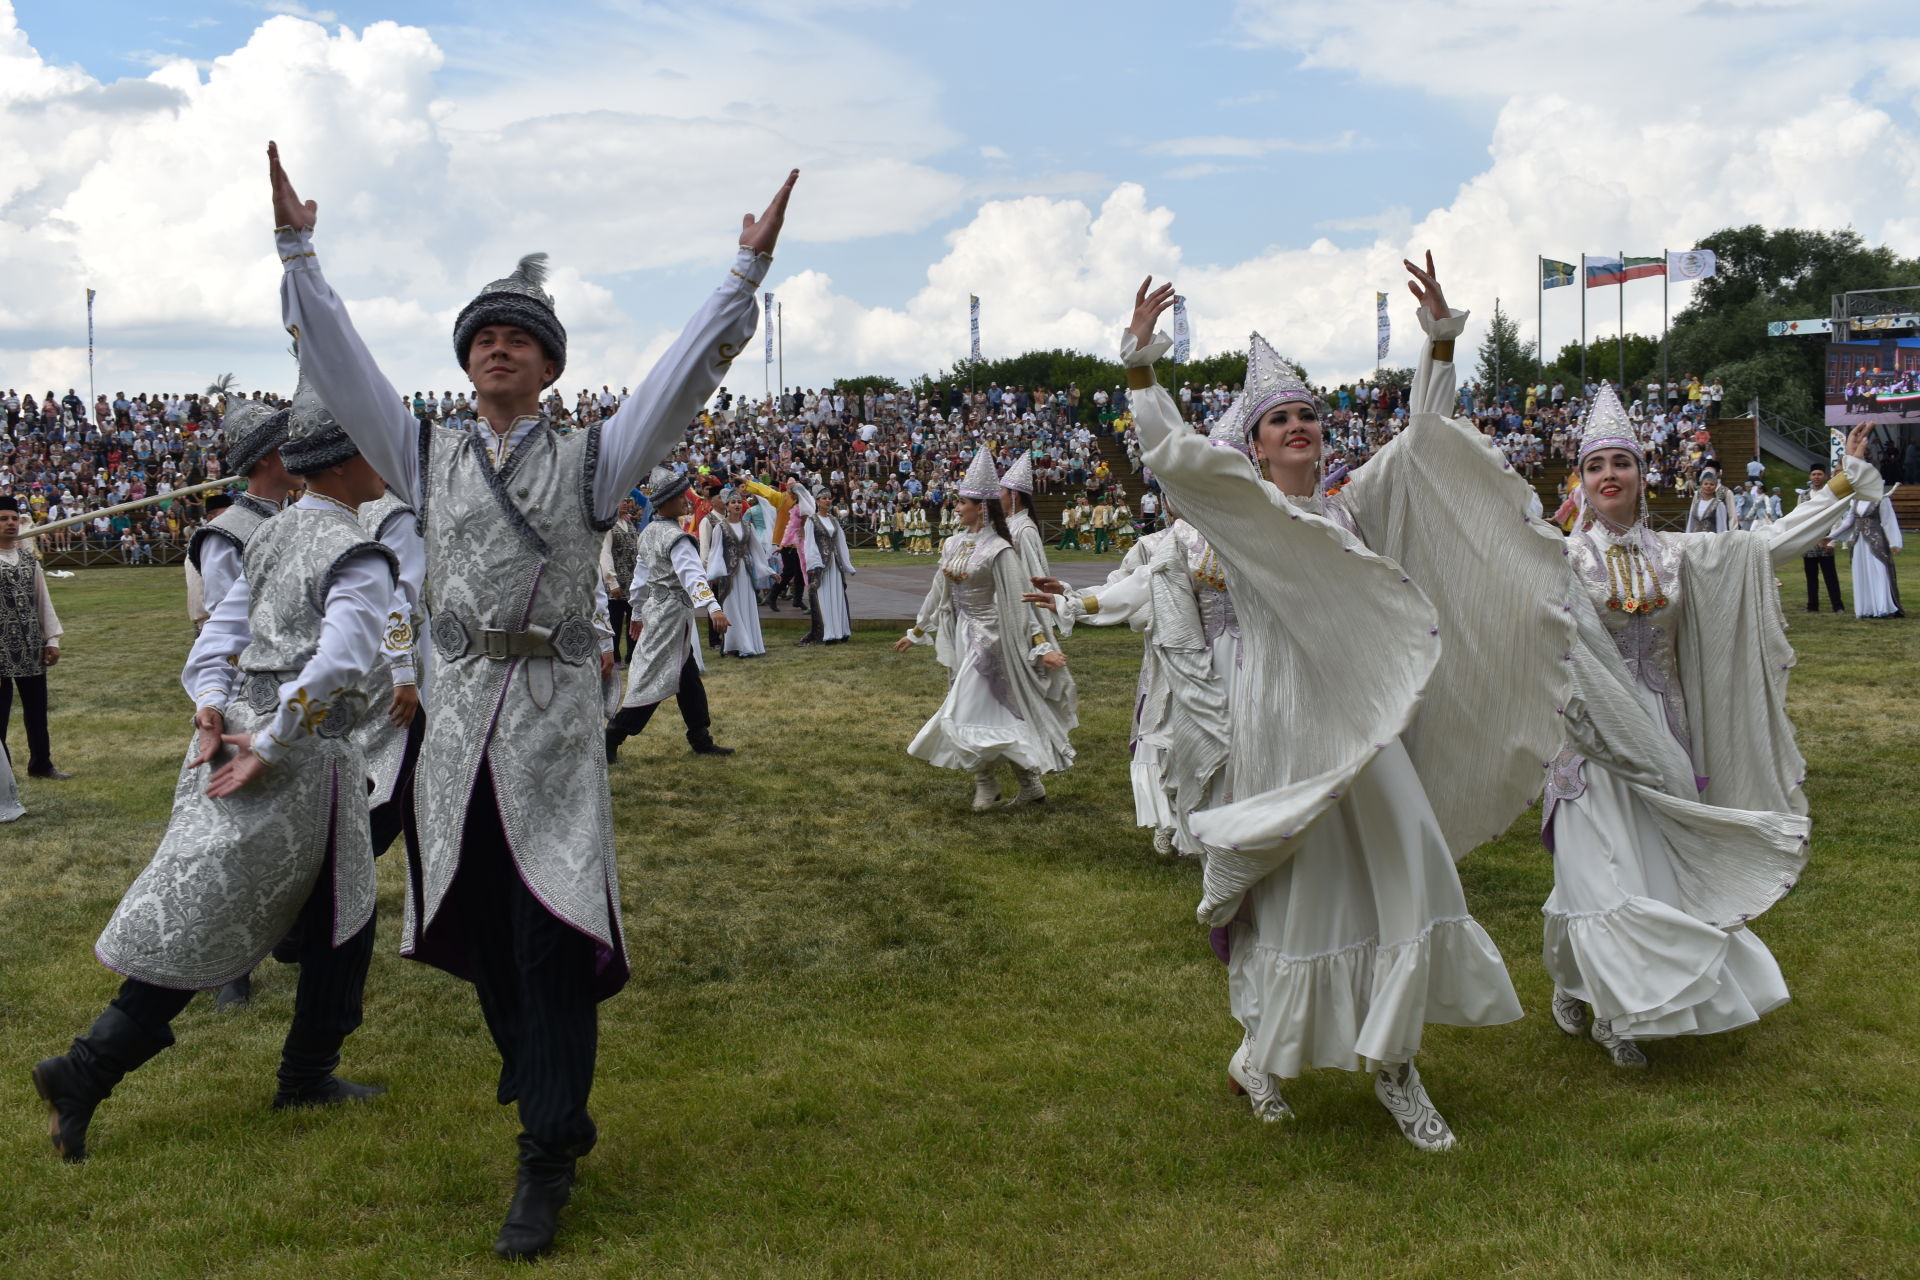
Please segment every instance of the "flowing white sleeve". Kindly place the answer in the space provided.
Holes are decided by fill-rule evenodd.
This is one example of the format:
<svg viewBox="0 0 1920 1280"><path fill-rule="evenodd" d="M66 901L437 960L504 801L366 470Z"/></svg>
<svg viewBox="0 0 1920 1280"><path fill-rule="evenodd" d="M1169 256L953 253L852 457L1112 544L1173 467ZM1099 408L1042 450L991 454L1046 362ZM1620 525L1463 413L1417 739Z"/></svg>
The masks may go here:
<svg viewBox="0 0 1920 1280"><path fill-rule="evenodd" d="M295 677L281 686L279 711L254 737L254 753L271 764L318 727L330 703L357 688L379 657L384 623L394 588L394 574L387 558L370 552L353 556L338 567L326 596L319 643L312 657ZM381 708L366 708L362 714L380 714Z"/></svg>
<svg viewBox="0 0 1920 1280"><path fill-rule="evenodd" d="M378 367L351 322L344 303L325 280L312 247L311 232L276 231L276 244L283 263L282 300L284 324L295 333L299 345L301 370L360 451L400 497L413 506L418 503L418 433L425 428L404 406L399 394Z"/></svg>
<svg viewBox="0 0 1920 1280"><path fill-rule="evenodd" d="M1903 538L1897 515L1889 498L1882 498L1880 505L1884 531L1890 548L1896 550L1903 550Z"/></svg>
<svg viewBox="0 0 1920 1280"><path fill-rule="evenodd" d="M772 260L742 248L728 274L666 352L601 429L598 469L594 479L596 515L602 520L613 519L620 501L668 452L718 386L737 354L744 349L755 329L758 315L756 291Z"/></svg>
<svg viewBox="0 0 1920 1280"><path fill-rule="evenodd" d="M237 671L237 658L251 640L249 617L250 590L243 571L232 580L225 595L214 605L206 622L190 651L182 675L183 686L197 708L210 707L223 711L230 699Z"/></svg>
<svg viewBox="0 0 1920 1280"><path fill-rule="evenodd" d="M951 580L936 566L930 585L917 614L914 626L906 633L915 644L931 644L933 635L938 632L948 610L951 593Z"/></svg>
<svg viewBox="0 0 1920 1280"><path fill-rule="evenodd" d="M1797 505L1793 511L1773 522L1759 535L1766 539L1770 555L1776 566L1803 555L1825 537L1840 535L1833 525L1844 509L1851 510L1851 505L1835 487L1837 481L1833 481ZM1884 482L1878 471L1862 459L1846 456L1843 460L1845 482L1839 487L1854 497L1869 502L1883 500Z"/></svg>

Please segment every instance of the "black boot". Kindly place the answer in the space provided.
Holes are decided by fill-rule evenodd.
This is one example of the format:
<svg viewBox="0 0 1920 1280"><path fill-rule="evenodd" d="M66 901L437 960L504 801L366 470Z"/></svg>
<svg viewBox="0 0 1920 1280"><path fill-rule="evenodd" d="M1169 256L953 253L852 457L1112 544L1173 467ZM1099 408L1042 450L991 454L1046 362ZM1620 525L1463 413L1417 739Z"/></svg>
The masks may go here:
<svg viewBox="0 0 1920 1280"><path fill-rule="evenodd" d="M605 732L605 753L606 763L611 766L617 763L617 756L620 745L625 739L627 735L621 733L610 725Z"/></svg>
<svg viewBox="0 0 1920 1280"><path fill-rule="evenodd" d="M251 972L219 988L216 997L216 1011L226 1012L248 1008L251 997Z"/></svg>
<svg viewBox="0 0 1920 1280"><path fill-rule="evenodd" d="M175 1042L170 1030L163 1027L157 1035L137 1023L116 1006L109 1006L96 1020L86 1035L76 1038L67 1054L42 1060L32 1068L31 1076L36 1092L48 1105L50 1113L49 1133L53 1146L66 1161L76 1163L87 1159L86 1138L93 1112L126 1075Z"/></svg>
<svg viewBox="0 0 1920 1280"><path fill-rule="evenodd" d="M519 1161L516 1187L505 1220L494 1245L496 1255L510 1261L531 1261L549 1252L554 1244L560 1210L568 1203L575 1176L577 1158L583 1149L545 1146L523 1133L518 1139Z"/></svg>
<svg viewBox="0 0 1920 1280"><path fill-rule="evenodd" d="M690 749L697 754L723 756L734 754L735 749L717 745L710 737L705 737L697 741L690 739Z"/></svg>
<svg viewBox="0 0 1920 1280"><path fill-rule="evenodd" d="M357 1084L332 1075L339 1062L339 1050L346 1037L342 1034L312 1030L296 1025L288 1033L278 1074L279 1085L271 1104L274 1110L296 1109L364 1101L385 1093L385 1087Z"/></svg>

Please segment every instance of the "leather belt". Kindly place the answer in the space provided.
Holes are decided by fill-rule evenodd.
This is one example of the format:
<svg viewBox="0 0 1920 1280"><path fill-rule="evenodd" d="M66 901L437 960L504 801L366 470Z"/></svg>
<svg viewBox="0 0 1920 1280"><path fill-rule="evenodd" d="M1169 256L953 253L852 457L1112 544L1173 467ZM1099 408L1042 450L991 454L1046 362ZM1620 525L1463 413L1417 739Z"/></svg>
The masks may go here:
<svg viewBox="0 0 1920 1280"><path fill-rule="evenodd" d="M600 643L593 625L581 615L569 615L553 628L534 626L522 628L485 627L470 623L450 611L440 611L432 616L431 642L436 654L445 662L472 655L499 662L520 658L554 658L575 666L596 655Z"/></svg>

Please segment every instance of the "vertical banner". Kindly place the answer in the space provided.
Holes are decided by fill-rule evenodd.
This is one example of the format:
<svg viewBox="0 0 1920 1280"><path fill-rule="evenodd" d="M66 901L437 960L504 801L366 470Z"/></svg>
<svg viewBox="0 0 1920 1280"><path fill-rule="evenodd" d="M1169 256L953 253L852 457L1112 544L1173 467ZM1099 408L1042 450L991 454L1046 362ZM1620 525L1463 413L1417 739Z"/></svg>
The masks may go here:
<svg viewBox="0 0 1920 1280"><path fill-rule="evenodd" d="M1170 357L1175 364L1185 364L1190 357L1191 347L1190 323L1185 303L1184 296L1176 296L1172 307L1172 333L1173 345Z"/></svg>
<svg viewBox="0 0 1920 1280"><path fill-rule="evenodd" d="M97 292L90 286L86 291L89 386L89 398L85 416L90 419L93 414L96 397L94 381L94 351L95 347L94 326L94 300Z"/></svg>
<svg viewBox="0 0 1920 1280"><path fill-rule="evenodd" d="M980 319L980 298L976 295L970 295L970 360L977 362L981 360Z"/></svg>
<svg viewBox="0 0 1920 1280"><path fill-rule="evenodd" d="M1377 336L1376 365L1385 360L1390 342L1390 324L1387 307L1388 294L1384 292L1376 292Z"/></svg>
<svg viewBox="0 0 1920 1280"><path fill-rule="evenodd" d="M763 320L765 324L765 364L772 365L775 360L775 325L774 320L775 296L772 291L764 291L763 296Z"/></svg>

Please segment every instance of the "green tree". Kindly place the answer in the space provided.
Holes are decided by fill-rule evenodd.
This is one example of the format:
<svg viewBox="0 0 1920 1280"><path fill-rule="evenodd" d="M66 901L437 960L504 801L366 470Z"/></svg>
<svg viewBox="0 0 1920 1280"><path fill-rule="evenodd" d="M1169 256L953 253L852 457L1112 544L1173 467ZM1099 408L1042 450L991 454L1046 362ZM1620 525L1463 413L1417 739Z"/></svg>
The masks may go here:
<svg viewBox="0 0 1920 1280"><path fill-rule="evenodd" d="M836 379L832 385L834 390L847 395L862 395L868 392L902 391L902 386L897 379L883 375L864 375Z"/></svg>
<svg viewBox="0 0 1920 1280"><path fill-rule="evenodd" d="M1496 301L1490 325L1479 349L1475 377L1482 387L1510 386L1534 380L1540 372L1533 345L1522 341L1518 324L1510 313L1505 312Z"/></svg>

